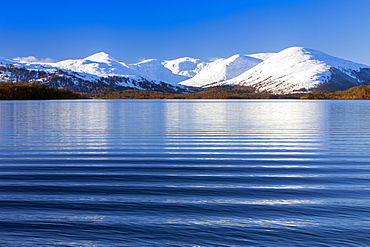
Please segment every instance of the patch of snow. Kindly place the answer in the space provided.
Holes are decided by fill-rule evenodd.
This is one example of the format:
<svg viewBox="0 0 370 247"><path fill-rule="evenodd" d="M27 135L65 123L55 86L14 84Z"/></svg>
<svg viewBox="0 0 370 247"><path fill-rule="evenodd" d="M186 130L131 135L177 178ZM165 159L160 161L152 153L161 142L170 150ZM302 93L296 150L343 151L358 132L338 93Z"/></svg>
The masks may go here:
<svg viewBox="0 0 370 247"><path fill-rule="evenodd" d="M184 58L180 58L172 60L167 60L162 64L174 74L181 75L187 77L192 77L199 73L206 65L207 63L204 62L199 59L192 58L188 57L182 57Z"/></svg>
<svg viewBox="0 0 370 247"><path fill-rule="evenodd" d="M254 54L248 54L247 56L253 57L258 59L265 60L276 54L277 53L258 53Z"/></svg>
<svg viewBox="0 0 370 247"><path fill-rule="evenodd" d="M219 59L206 65L201 71L192 78L187 80L180 83L182 85L199 87L203 87L208 85L233 78L239 75L253 67L262 62L263 60L252 57L244 55L235 55L226 59Z"/></svg>
<svg viewBox="0 0 370 247"><path fill-rule="evenodd" d="M167 62L166 61L154 59L148 59L150 60L146 60L139 62L141 63L133 64L129 65L131 69L133 69L144 76L144 77L159 81L161 81L172 84L177 86L179 82L180 82L187 79L187 77L182 75L176 74L163 65Z"/></svg>

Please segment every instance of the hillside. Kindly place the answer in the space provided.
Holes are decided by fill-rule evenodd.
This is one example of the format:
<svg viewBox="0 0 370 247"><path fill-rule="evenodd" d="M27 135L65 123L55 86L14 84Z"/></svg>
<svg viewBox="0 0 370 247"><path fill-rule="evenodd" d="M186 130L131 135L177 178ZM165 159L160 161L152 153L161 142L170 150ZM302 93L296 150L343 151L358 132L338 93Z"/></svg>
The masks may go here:
<svg viewBox="0 0 370 247"><path fill-rule="evenodd" d="M365 65L332 56L319 51L301 47L291 47L277 53L261 53L245 55L239 54L226 58L220 58L208 63L196 58L184 57L171 60L148 59L134 64L130 64L119 61L106 53L100 52L81 59L69 59L51 63L29 62L19 59L12 59L0 58L0 81L9 81L38 82L56 88L67 88L72 91L93 93L108 91L118 91L132 89L166 92L171 93L188 93L194 91L191 87L205 88L216 86L245 86L250 87L259 92L266 92L274 94L280 94L303 93L321 91L332 91L345 90L351 87L370 84L370 67Z"/></svg>
<svg viewBox="0 0 370 247"><path fill-rule="evenodd" d="M244 55L235 55L226 59L219 59L206 65L200 72L190 79L184 81L180 83L181 85L197 87L208 87L215 83L226 80L231 79L238 76L248 70L252 68L264 60Z"/></svg>
<svg viewBox="0 0 370 247"><path fill-rule="evenodd" d="M307 92L311 90L328 90L333 91L347 89L356 86L370 84L370 66L359 64L346 60L334 57L318 51L301 47L291 47L273 55L254 67L235 78L222 82L213 85L232 85L251 86L256 88L261 91L266 91L277 94L300 92Z"/></svg>

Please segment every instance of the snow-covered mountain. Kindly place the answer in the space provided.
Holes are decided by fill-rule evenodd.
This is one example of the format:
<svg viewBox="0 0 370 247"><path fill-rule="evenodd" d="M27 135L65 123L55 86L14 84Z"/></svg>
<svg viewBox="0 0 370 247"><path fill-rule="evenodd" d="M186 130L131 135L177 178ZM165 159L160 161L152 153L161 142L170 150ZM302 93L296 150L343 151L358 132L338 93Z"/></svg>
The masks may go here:
<svg viewBox="0 0 370 247"><path fill-rule="evenodd" d="M370 67L365 65L356 63L328 55L319 51L314 50L301 47L291 47L271 56L261 63L232 79L218 83L213 84L213 86L220 85L232 85L251 86L261 91L265 90L274 93L289 93L303 91L308 91L316 88L332 90L341 90L364 84L370 84Z"/></svg>
<svg viewBox="0 0 370 247"><path fill-rule="evenodd" d="M195 58L185 57L172 60L162 60L152 59L133 64L126 64L115 59L106 53L100 52L82 59L71 59L52 63L38 62L30 62L20 59L8 59L0 57L0 80L24 81L26 82L37 81L53 87L67 87L74 91L96 92L107 90L122 90L131 88L169 92L181 92L186 91L186 86L207 88L212 86L235 85L248 86L260 91L268 91L274 93L306 92L313 90L329 90L333 91L347 89L354 86L370 84L370 67L365 65L334 57L315 50L299 47L292 47L277 53L262 53L246 55L235 55L228 58L222 58L212 62L205 62Z"/></svg>
<svg viewBox="0 0 370 247"><path fill-rule="evenodd" d="M206 65L207 63L198 59L187 57L182 57L184 58L180 58L172 60L168 60L164 61L163 65L173 73L179 75L185 76L189 78L193 77L199 73Z"/></svg>
<svg viewBox="0 0 370 247"><path fill-rule="evenodd" d="M74 59L66 60L54 63L47 64L52 67L81 73L86 74L85 77L93 75L100 77L106 77L117 76L128 77L136 79L142 77L142 75L136 71L132 69L124 63L118 61L108 54L104 52L100 52L82 59Z"/></svg>
<svg viewBox="0 0 370 247"><path fill-rule="evenodd" d="M130 65L130 67L139 73L140 73L146 76L146 77L161 81L161 80L164 81L177 84L177 83L186 79L186 77L172 73L173 72L163 66L163 61L155 59L148 59L150 60L145 60L139 63L133 64Z"/></svg>
<svg viewBox="0 0 370 247"><path fill-rule="evenodd" d="M140 89L147 90L154 90L168 92L174 92L183 91L183 89L164 82L159 80L152 79L123 63L118 61L106 53L100 52L82 59L73 59L52 63L46 63L28 62L19 60L0 58L0 80L7 81L7 80L28 82L37 81L56 88L66 87L73 91L94 92L109 90Z"/></svg>
<svg viewBox="0 0 370 247"><path fill-rule="evenodd" d="M145 60L135 64L129 64L130 67L148 78L155 79L153 80L163 81L170 84L178 86L180 82L184 81L198 74L202 70L206 63L198 59L186 57L172 60L161 60L153 59Z"/></svg>
<svg viewBox="0 0 370 247"><path fill-rule="evenodd" d="M55 82L51 85L59 87L68 87L73 90L81 90L81 84L84 84L83 88L91 88L95 87L108 88L115 90L129 88L160 90L165 91L181 91L178 83L187 79L195 75L204 67L206 63L198 59L186 57L172 60L159 60L153 59L147 60L134 64L128 64L118 61L108 54L103 52L100 52L82 59L70 59L57 62L49 63L28 62L20 59L10 59L0 58L0 64L7 65L14 67L11 72L3 67L3 72L0 71L0 80L24 80L28 81L33 80L45 83L49 80L48 76L58 77L62 77L64 82L60 83ZM16 70L14 68L21 68L32 71L32 78L28 78L11 75ZM34 71L43 71L43 77L39 79ZM24 70L21 74L27 74ZM68 76L71 79L67 82Z"/></svg>
<svg viewBox="0 0 370 247"><path fill-rule="evenodd" d="M224 81L236 77L260 63L262 62L262 60L254 57L243 55L235 55L226 59L219 59L204 66L202 70L197 74L193 77L180 83L181 85L199 87L206 87L213 84L212 83Z"/></svg>

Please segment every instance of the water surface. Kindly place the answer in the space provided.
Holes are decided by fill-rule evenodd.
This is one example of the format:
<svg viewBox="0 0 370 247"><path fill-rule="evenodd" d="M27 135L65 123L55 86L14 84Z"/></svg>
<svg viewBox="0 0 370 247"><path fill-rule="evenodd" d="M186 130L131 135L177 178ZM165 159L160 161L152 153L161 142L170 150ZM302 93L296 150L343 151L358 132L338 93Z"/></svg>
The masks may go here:
<svg viewBox="0 0 370 247"><path fill-rule="evenodd" d="M67 101L0 101L0 246L368 246L370 241L370 101L240 100L73 100Z"/></svg>

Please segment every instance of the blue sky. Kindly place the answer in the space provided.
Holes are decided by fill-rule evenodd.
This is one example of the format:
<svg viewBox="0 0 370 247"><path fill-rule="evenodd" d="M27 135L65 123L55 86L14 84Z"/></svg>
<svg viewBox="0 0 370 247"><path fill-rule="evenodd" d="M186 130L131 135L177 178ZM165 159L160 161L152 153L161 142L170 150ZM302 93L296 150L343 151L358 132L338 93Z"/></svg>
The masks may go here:
<svg viewBox="0 0 370 247"><path fill-rule="evenodd" d="M58 1L44 1L40 0L20 1L3 1L1 5L0 26L0 56L10 58L24 56L35 56L39 58L52 58L56 60L85 57L97 52L104 51L121 61L132 63L148 58L171 59L188 56L204 59L232 56L239 53L244 54L262 52L276 52L291 46L302 46L322 51L332 55L370 65L370 0L223 0L151 1L129 0L117 1L113 0L87 1L70 0Z"/></svg>

